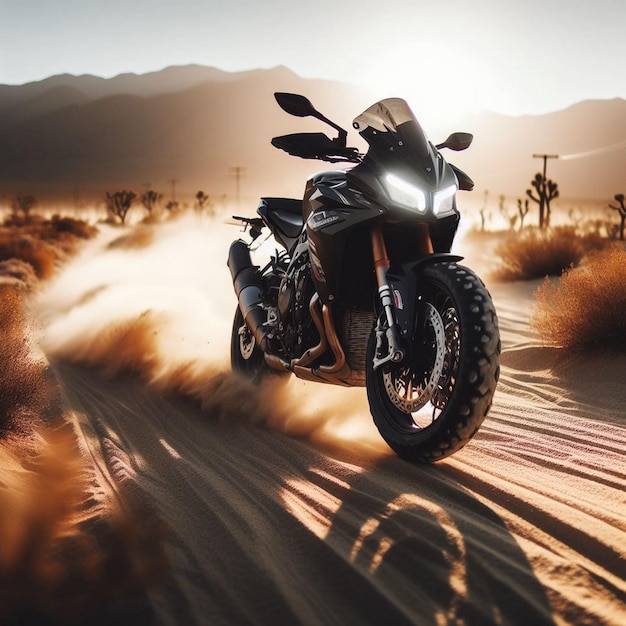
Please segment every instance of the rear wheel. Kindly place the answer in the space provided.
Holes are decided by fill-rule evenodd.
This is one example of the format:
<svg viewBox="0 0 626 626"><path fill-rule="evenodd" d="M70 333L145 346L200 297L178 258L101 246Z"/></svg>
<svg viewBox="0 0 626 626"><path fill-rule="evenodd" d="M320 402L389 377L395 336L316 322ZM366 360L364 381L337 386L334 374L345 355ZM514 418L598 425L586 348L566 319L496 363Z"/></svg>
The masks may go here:
<svg viewBox="0 0 626 626"><path fill-rule="evenodd" d="M499 373L500 340L495 309L489 293L480 279L469 269L450 262L440 262L427 266L420 276L422 291L417 307L419 320L404 360L399 364L387 363L374 370L372 365L376 343L375 331L370 337L366 373L367 394L373 419L383 438L398 455L413 462L432 462L451 455L469 442L480 426L490 408Z"/></svg>
<svg viewBox="0 0 626 626"><path fill-rule="evenodd" d="M234 319L231 338L231 368L238 374L247 380L258 383L264 375L269 369L265 362L264 355L260 348L257 345L254 336L246 324L239 308L237 306Z"/></svg>

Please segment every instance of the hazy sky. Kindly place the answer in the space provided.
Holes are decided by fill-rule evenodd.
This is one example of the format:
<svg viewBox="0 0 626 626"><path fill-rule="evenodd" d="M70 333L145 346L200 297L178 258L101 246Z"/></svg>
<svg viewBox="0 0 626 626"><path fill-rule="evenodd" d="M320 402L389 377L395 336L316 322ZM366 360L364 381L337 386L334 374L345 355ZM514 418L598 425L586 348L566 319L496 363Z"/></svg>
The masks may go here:
<svg viewBox="0 0 626 626"><path fill-rule="evenodd" d="M61 73L88 74L109 77L126 72L144 73L172 65L196 63L231 71L286 65L303 77L324 78L368 84L378 96L402 96L444 113L448 111L488 109L508 114L541 113L556 110L583 99L626 97L626 2L620 0L379 0L12 0L0 0L0 84L21 84Z"/></svg>

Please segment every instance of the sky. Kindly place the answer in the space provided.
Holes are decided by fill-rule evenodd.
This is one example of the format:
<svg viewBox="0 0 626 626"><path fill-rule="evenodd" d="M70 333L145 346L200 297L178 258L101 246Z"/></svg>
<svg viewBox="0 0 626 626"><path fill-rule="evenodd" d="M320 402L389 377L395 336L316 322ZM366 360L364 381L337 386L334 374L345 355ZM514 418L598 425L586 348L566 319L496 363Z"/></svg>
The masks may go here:
<svg viewBox="0 0 626 626"><path fill-rule="evenodd" d="M202 64L231 72L285 65L302 77L330 79L367 86L376 97L401 96L439 113L488 110L510 115L537 114L559 110L584 99L626 98L626 2L622 0L444 0L105 0L0 0L0 84L23 84L57 74L91 74L107 78L126 72L145 73L173 65Z"/></svg>

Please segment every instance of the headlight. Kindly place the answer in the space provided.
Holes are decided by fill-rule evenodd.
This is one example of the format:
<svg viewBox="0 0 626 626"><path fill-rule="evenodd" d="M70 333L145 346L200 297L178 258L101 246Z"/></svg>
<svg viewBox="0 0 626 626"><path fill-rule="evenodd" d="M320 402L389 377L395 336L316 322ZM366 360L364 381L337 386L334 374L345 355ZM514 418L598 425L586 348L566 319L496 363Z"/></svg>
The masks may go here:
<svg viewBox="0 0 626 626"><path fill-rule="evenodd" d="M410 208L415 209L422 213L426 211L427 206L425 193L420 189L393 174L387 174L385 177L385 186L390 197L393 202Z"/></svg>
<svg viewBox="0 0 626 626"><path fill-rule="evenodd" d="M442 190L434 193L433 202L433 211L435 215L440 217L454 211L454 199L457 189L456 185L452 185Z"/></svg>

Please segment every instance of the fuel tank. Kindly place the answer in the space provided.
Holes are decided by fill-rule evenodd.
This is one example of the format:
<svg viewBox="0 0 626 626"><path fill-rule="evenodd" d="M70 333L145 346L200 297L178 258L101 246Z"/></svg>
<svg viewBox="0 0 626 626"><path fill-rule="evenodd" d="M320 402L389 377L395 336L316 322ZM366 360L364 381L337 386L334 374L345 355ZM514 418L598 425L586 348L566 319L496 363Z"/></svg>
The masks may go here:
<svg viewBox="0 0 626 626"><path fill-rule="evenodd" d="M351 304L362 287L362 280L372 264L367 223L380 217L381 210L366 199L360 191L350 186L346 172L342 170L332 170L318 173L308 178L303 199L303 215L305 220L312 272L317 292L325 305L335 302Z"/></svg>

